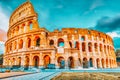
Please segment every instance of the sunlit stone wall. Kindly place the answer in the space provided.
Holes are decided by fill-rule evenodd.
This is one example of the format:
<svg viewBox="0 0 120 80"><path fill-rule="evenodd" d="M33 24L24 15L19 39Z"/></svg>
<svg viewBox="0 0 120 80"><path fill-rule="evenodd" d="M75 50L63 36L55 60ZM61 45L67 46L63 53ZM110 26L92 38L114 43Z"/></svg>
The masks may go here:
<svg viewBox="0 0 120 80"><path fill-rule="evenodd" d="M27 67L25 68L35 67L39 68L41 67L48 68L49 63L50 64L55 64L56 69L57 68L113 68L117 67L116 62L116 58L114 50L113 42L111 37L101 32L100 32L93 30L84 29L78 28L63 28L60 32L59 30L55 30L52 32L50 32L44 28L40 28L38 24L37 17L37 15L31 3L29 2L25 2L14 11L10 18L9 25L9 29L7 33L8 38L5 44L4 63L3 65L12 66L17 65L20 67Z"/></svg>

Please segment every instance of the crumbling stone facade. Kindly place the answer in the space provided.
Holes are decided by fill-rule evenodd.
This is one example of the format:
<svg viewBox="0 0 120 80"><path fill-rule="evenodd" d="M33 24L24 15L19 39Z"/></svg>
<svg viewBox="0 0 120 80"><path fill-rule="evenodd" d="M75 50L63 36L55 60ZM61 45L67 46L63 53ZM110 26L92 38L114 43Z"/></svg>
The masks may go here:
<svg viewBox="0 0 120 80"><path fill-rule="evenodd" d="M63 28L60 32L59 30L55 30L52 32L50 32L44 28L40 27L37 20L38 18L36 13L31 3L27 1L18 7L12 14L9 21L9 29L7 33L7 38L8 38L5 44L4 63L4 65L10 65L8 66L18 65L22 67L43 67L47 68L48 64L55 64L55 67L58 68L62 67L63 68L80 68L78 67L85 68L113 68L117 67L116 62L116 58L114 50L113 42L111 37L101 32L95 31L97 30L93 30L78 28Z"/></svg>

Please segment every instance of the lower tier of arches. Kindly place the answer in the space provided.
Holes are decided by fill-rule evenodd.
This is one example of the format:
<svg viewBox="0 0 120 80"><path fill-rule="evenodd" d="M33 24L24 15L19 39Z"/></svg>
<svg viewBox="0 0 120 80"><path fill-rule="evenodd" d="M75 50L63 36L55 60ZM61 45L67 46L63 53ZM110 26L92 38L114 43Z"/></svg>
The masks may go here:
<svg viewBox="0 0 120 80"><path fill-rule="evenodd" d="M71 56L73 55L69 56L61 55L58 56L54 55L54 56L50 54L34 54L30 55L26 55L17 57L14 57L4 58L4 64L2 65L14 66L16 65L20 67L25 67L29 68L30 67L34 67L38 68L40 67L49 68L50 66L54 66L56 68L80 68L78 67L85 68L113 68L117 67L116 60L117 59L105 58L89 57L90 58L86 57L80 57L80 58L77 56Z"/></svg>

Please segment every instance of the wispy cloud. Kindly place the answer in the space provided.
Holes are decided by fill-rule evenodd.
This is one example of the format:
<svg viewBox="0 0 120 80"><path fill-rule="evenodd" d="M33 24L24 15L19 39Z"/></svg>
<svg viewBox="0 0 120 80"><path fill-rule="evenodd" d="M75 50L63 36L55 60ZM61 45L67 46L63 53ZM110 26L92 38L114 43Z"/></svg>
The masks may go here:
<svg viewBox="0 0 120 80"><path fill-rule="evenodd" d="M105 33L109 35L113 38L120 38L120 34L119 34L116 32L107 32L109 33Z"/></svg>

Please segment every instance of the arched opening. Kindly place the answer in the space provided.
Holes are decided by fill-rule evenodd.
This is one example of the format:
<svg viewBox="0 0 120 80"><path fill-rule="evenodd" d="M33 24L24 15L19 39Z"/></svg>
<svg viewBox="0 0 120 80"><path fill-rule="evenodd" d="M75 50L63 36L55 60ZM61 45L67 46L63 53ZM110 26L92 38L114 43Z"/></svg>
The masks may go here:
<svg viewBox="0 0 120 80"><path fill-rule="evenodd" d="M33 29L33 25L31 20L29 23L30 29L31 31Z"/></svg>
<svg viewBox="0 0 120 80"><path fill-rule="evenodd" d="M108 53L110 56L109 50L109 46L107 46Z"/></svg>
<svg viewBox="0 0 120 80"><path fill-rule="evenodd" d="M28 38L28 48L32 47L31 46L31 40L32 39Z"/></svg>
<svg viewBox="0 0 120 80"><path fill-rule="evenodd" d="M14 50L16 50L17 44L16 40L14 43Z"/></svg>
<svg viewBox="0 0 120 80"><path fill-rule="evenodd" d="M58 47L64 47L64 41L61 37L59 40L58 38Z"/></svg>
<svg viewBox="0 0 120 80"><path fill-rule="evenodd" d="M106 59L106 66L108 69L108 59Z"/></svg>
<svg viewBox="0 0 120 80"><path fill-rule="evenodd" d="M110 63L110 69L112 66L112 61L113 60L109 59Z"/></svg>
<svg viewBox="0 0 120 80"><path fill-rule="evenodd" d="M15 58L13 58L12 61L12 66L16 65L15 64Z"/></svg>
<svg viewBox="0 0 120 80"><path fill-rule="evenodd" d="M21 67L21 57L19 57L18 60L18 66Z"/></svg>
<svg viewBox="0 0 120 80"><path fill-rule="evenodd" d="M75 49L76 47L79 51L79 42L76 42L75 45Z"/></svg>
<svg viewBox="0 0 120 80"><path fill-rule="evenodd" d="M36 40L36 47L40 46L40 38L38 37L37 36L35 42Z"/></svg>
<svg viewBox="0 0 120 80"><path fill-rule="evenodd" d="M83 58L83 68L88 68L88 63L87 58Z"/></svg>
<svg viewBox="0 0 120 80"><path fill-rule="evenodd" d="M23 47L23 40L21 39L19 43L19 49L22 49Z"/></svg>
<svg viewBox="0 0 120 80"><path fill-rule="evenodd" d="M100 44L100 52L102 52L102 44Z"/></svg>
<svg viewBox="0 0 120 80"><path fill-rule="evenodd" d="M98 68L100 68L100 59L98 58L96 59L97 67Z"/></svg>
<svg viewBox="0 0 120 80"><path fill-rule="evenodd" d="M89 52L92 52L92 43L89 42L88 45Z"/></svg>
<svg viewBox="0 0 120 80"><path fill-rule="evenodd" d="M10 51L12 51L12 43L10 43Z"/></svg>
<svg viewBox="0 0 120 80"><path fill-rule="evenodd" d="M81 41L85 41L85 36L82 36L81 39Z"/></svg>
<svg viewBox="0 0 120 80"><path fill-rule="evenodd" d="M82 62L80 58L78 58L78 59L80 66L82 66Z"/></svg>
<svg viewBox="0 0 120 80"><path fill-rule="evenodd" d="M25 58L25 68L24 66L25 70L28 70L29 66L29 57L27 55Z"/></svg>
<svg viewBox="0 0 120 80"><path fill-rule="evenodd" d="M102 68L105 68L104 63L104 59L101 60L102 64Z"/></svg>
<svg viewBox="0 0 120 80"><path fill-rule="evenodd" d="M70 48L72 48L72 43L69 41Z"/></svg>
<svg viewBox="0 0 120 80"><path fill-rule="evenodd" d="M97 42L96 44L95 42L94 46L96 53L98 49L98 47Z"/></svg>
<svg viewBox="0 0 120 80"><path fill-rule="evenodd" d="M34 67L38 68L39 66L39 57L38 56L34 56L33 60L34 66Z"/></svg>
<svg viewBox="0 0 120 80"><path fill-rule="evenodd" d="M50 40L49 45L52 46L54 45L54 41L52 40Z"/></svg>
<svg viewBox="0 0 120 80"><path fill-rule="evenodd" d="M106 46L104 44L104 51L106 55Z"/></svg>
<svg viewBox="0 0 120 80"><path fill-rule="evenodd" d="M61 68L61 69L65 67L65 61L63 57L59 57L57 61L58 61L59 68Z"/></svg>
<svg viewBox="0 0 120 80"><path fill-rule="evenodd" d="M84 41L82 44L82 51L84 52L86 50Z"/></svg>
<svg viewBox="0 0 120 80"><path fill-rule="evenodd" d="M44 55L44 67L47 68L48 68L48 64L50 64L50 58L47 54L45 57Z"/></svg>
<svg viewBox="0 0 120 80"><path fill-rule="evenodd" d="M90 63L90 67L93 67L93 60L94 59L90 58L89 63Z"/></svg>
<svg viewBox="0 0 120 80"><path fill-rule="evenodd" d="M74 58L72 56L68 58L68 64L69 68L74 68Z"/></svg>

